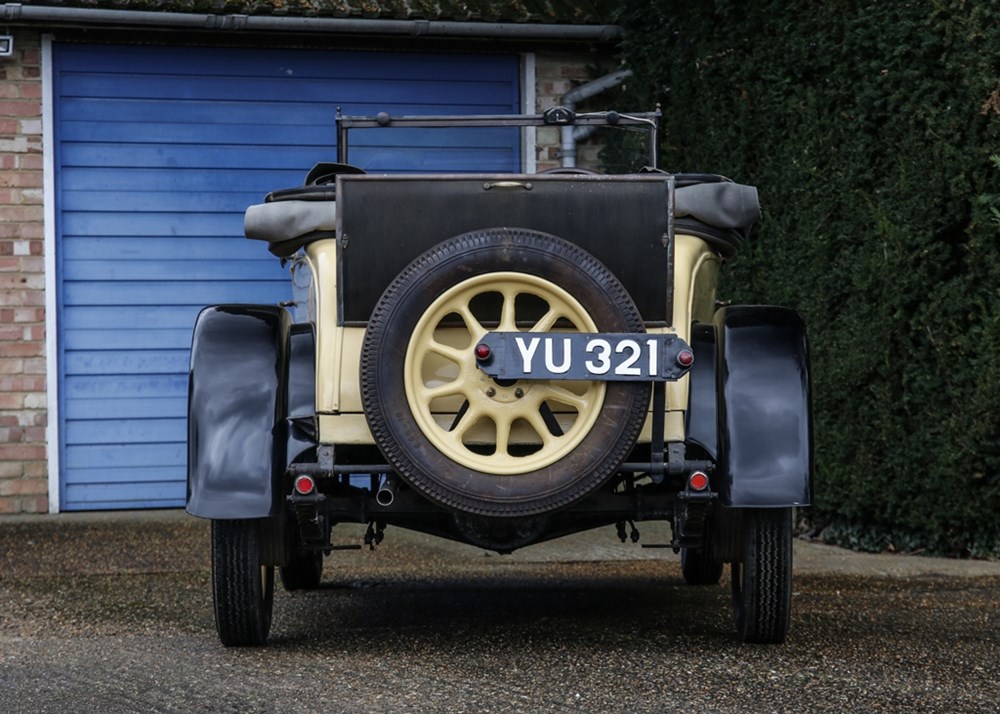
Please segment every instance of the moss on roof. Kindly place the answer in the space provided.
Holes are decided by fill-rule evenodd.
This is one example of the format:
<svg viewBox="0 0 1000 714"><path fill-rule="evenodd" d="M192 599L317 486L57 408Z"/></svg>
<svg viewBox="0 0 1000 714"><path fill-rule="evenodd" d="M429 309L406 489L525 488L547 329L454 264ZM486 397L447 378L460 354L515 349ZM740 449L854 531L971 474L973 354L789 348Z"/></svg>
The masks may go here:
<svg viewBox="0 0 1000 714"><path fill-rule="evenodd" d="M475 21L500 22L589 24L614 24L614 10L619 3L614 0L238 0L32 0L31 5L91 9L227 14L305 16L380 19Z"/></svg>

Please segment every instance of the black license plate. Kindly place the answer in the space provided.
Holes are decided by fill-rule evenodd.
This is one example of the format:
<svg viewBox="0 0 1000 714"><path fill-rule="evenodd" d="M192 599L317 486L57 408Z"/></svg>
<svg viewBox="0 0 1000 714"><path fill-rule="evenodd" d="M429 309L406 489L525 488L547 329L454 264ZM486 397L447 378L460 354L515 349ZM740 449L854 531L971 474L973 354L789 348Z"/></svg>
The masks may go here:
<svg viewBox="0 0 1000 714"><path fill-rule="evenodd" d="M679 379L691 367L694 354L684 341L673 335L621 333L559 333L494 332L486 334L475 347L479 368L494 379L585 380L610 381L671 381Z"/></svg>

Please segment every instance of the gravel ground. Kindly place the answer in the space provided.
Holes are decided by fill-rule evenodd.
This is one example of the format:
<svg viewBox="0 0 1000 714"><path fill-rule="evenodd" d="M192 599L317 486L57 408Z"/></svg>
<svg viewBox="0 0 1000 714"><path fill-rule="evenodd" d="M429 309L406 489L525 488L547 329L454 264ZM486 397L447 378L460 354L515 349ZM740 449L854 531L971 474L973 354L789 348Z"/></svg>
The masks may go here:
<svg viewBox="0 0 1000 714"><path fill-rule="evenodd" d="M378 551L339 551L327 559L320 591L278 594L270 648L229 651L217 643L211 614L207 524L174 512L0 518L0 712L662 712L670 710L689 712L999 712L1000 703L1000 563L859 554L797 541L793 629L784 646L743 646L733 635L727 584L696 589L683 584L676 555L617 543L612 528L576 536L503 556L391 528ZM642 542L659 542L663 535L647 525ZM359 542L361 530L344 528L343 542Z"/></svg>

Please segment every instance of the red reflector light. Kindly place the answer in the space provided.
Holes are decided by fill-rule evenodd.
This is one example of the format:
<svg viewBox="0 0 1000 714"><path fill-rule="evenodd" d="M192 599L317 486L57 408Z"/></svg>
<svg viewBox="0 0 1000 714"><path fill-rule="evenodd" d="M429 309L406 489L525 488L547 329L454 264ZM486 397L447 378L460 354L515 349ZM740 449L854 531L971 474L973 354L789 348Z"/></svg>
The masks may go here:
<svg viewBox="0 0 1000 714"><path fill-rule="evenodd" d="M484 360L488 359L491 355L491 349L487 344L481 343L475 347L475 354L478 360Z"/></svg>
<svg viewBox="0 0 1000 714"><path fill-rule="evenodd" d="M689 476L689 486L691 490L698 491L704 491L709 485L709 478L704 472L696 471Z"/></svg>
<svg viewBox="0 0 1000 714"><path fill-rule="evenodd" d="M302 495L308 495L315 490L315 483L312 477L305 475L300 475L295 479L294 484L295 491Z"/></svg>
<svg viewBox="0 0 1000 714"><path fill-rule="evenodd" d="M692 351L687 349L683 349L678 353L676 358L677 364L683 367L688 367L692 365L694 360L694 355Z"/></svg>

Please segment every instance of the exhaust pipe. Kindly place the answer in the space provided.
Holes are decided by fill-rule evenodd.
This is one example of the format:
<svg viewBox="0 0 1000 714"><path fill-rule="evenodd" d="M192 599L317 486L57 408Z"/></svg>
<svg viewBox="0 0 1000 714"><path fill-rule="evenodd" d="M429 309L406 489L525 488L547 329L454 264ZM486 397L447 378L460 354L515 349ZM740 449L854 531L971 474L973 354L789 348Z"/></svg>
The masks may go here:
<svg viewBox="0 0 1000 714"><path fill-rule="evenodd" d="M392 476L386 475L381 477L376 494L376 502L381 506L386 507L390 506L394 502L397 485L396 479Z"/></svg>

